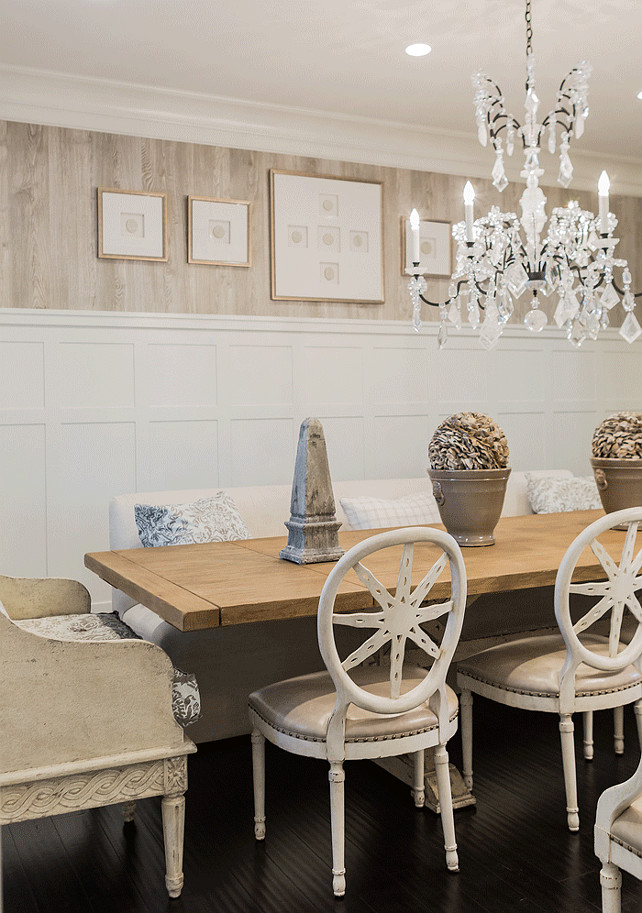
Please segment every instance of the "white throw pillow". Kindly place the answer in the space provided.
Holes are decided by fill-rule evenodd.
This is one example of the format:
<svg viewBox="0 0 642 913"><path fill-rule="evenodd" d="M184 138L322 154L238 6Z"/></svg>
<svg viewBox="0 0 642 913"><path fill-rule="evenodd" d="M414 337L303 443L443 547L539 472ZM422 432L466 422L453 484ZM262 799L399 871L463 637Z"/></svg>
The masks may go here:
<svg viewBox="0 0 642 913"><path fill-rule="evenodd" d="M584 477L558 478L538 478L535 474L525 473L527 485L527 496L532 510L536 513L550 513L594 509L602 507L601 499L594 478L590 476Z"/></svg>
<svg viewBox="0 0 642 913"><path fill-rule="evenodd" d="M340 502L351 529L370 529L430 524L440 522L439 510L433 496L428 492L421 492L396 499L382 499L371 497L341 498Z"/></svg>
<svg viewBox="0 0 642 913"><path fill-rule="evenodd" d="M144 547L151 547L249 539L250 535L231 496L220 490L213 496L199 499L191 503L160 505L137 504L133 507L140 540Z"/></svg>

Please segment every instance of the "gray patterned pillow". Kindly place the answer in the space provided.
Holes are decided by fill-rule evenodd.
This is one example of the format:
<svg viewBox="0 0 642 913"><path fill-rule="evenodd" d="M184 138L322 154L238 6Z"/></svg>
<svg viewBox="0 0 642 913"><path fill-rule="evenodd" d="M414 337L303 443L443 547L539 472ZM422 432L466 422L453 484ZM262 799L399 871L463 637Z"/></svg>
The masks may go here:
<svg viewBox="0 0 642 913"><path fill-rule="evenodd" d="M222 490L213 496L199 499L191 503L162 505L137 504L133 507L140 540L144 547L151 547L190 544L247 539L250 535L232 498Z"/></svg>
<svg viewBox="0 0 642 913"><path fill-rule="evenodd" d="M533 511L540 514L581 510L597 509L602 507L598 490L593 477L549 478L544 477L537 478L536 474L526 473L527 489L528 500Z"/></svg>

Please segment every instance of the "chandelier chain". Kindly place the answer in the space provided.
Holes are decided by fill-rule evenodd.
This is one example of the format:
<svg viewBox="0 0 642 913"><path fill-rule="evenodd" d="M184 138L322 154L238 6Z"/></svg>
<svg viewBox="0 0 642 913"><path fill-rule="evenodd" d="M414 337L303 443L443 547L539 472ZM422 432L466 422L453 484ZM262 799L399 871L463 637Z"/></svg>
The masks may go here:
<svg viewBox="0 0 642 913"><path fill-rule="evenodd" d="M532 40L533 34L532 30L531 7L530 0L526 0L525 18L526 24L526 53L527 57L532 54Z"/></svg>

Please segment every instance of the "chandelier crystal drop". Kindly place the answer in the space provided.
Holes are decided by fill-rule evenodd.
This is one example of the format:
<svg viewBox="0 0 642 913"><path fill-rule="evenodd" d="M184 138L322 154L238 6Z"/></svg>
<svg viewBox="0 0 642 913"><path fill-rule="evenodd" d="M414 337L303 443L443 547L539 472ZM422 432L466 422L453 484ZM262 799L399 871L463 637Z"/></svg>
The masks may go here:
<svg viewBox="0 0 642 913"><path fill-rule="evenodd" d="M540 103L535 90L535 63L533 54L530 0L526 0L526 92L523 124L506 110L504 97L498 85L481 72L473 75L475 121L481 146L492 145L495 155L491 182L500 193L508 184L503 160L521 143L525 161L521 173L526 185L520 200L521 216L492 206L487 215L474 219L474 191L469 181L464 190L465 220L454 225L451 231L457 244L456 265L451 278L448 301L439 304L425 299L426 281L419 271L419 253L413 253L413 275L408 286L413 307L413 328L420 331L422 303L440 306L439 345L446 344L449 329L460 329L465 321L478 332L481 345L488 350L496 345L522 294L530 293L529 308L522 322L533 334L552 324L564 329L570 342L579 348L586 339L597 339L600 330L609 326L609 312L621 301L626 315L618 332L630 344L642 334L642 329L634 313L635 297L630 288L632 279L626 260L615 258L617 217L609 211L609 180L603 171L598 184L599 207L597 216L572 201L565 207L553 208L545 235L547 199L538 181L544 173L539 161L542 144L552 154L559 153L558 182L566 189L572 180L573 166L569 151L572 140L581 137L589 111L588 94L591 66L584 61L569 72L560 84L553 109L540 121L538 114ZM418 251L419 217L415 210L411 222L413 251Z"/></svg>

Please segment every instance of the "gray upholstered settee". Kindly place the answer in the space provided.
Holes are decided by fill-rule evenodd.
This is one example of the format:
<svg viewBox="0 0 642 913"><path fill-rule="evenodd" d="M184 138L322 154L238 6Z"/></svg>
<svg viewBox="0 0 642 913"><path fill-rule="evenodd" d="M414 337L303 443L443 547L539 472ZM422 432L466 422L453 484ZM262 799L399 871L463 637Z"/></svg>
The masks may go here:
<svg viewBox="0 0 642 913"><path fill-rule="evenodd" d="M113 592L113 608L137 634L163 648L178 668L196 674L201 694L202 718L190 728L190 736L196 743L249 732L246 696L252 691L274 681L322 668L322 661L318 651L314 618L259 623L195 632L180 632L151 611L118 591ZM284 522L289 519L291 491L290 485L225 488L232 497L252 537L285 535ZM130 493L115 497L110 504L110 547L114 550L141 547L133 511L135 503L162 504L185 503L214 494L218 489ZM350 528L340 502L341 498L369 496L394 500L420 491L431 495L431 481L425 478L346 481L333 483L338 518L345 528ZM509 480L503 511L505 516L531 513L527 495L525 473L513 472ZM549 473L559 476L572 474L556 470Z"/></svg>

